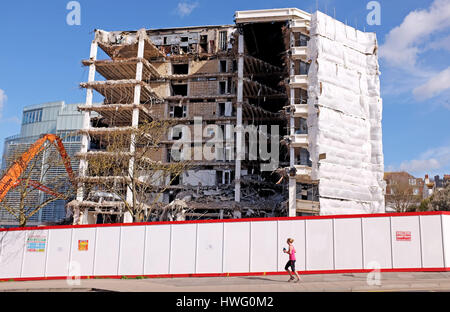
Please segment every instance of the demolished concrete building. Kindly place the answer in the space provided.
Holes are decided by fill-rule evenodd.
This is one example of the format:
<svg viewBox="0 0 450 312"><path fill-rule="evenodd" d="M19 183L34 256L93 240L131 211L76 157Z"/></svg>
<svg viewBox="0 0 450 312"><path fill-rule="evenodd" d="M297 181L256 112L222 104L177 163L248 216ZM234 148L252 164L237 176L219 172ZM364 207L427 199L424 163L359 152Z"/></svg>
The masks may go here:
<svg viewBox="0 0 450 312"><path fill-rule="evenodd" d="M381 126L381 107L376 34L359 31L320 12L312 14L293 8L283 9L236 11L234 25L207 26L131 31L110 31L96 30L89 59L82 62L89 67L89 81L80 85L87 90L86 104L78 108L84 112L79 174L81 182L76 201L72 205L77 212L85 212L84 224L94 222L92 216L118 210L119 204L94 205L88 201L84 189L86 184L103 177L89 177L89 157L96 157L90 142L110 131L120 131L150 120L174 120L192 130L197 121L203 126L216 125L224 132L223 148L215 148L216 159L196 159L191 162L195 165L170 184L161 201L166 204L184 199L192 210L190 216L213 218L280 215L369 213L384 212L384 192ZM268 163L259 150L257 159L249 160L249 145L252 139L245 129L249 126L270 128L275 125L279 127L279 134L270 133L267 141L279 143L279 160L271 172L261 168ZM184 134L177 135L170 131L162 149L152 158L163 163L172 161L171 148ZM103 106L92 106L93 90L104 96ZM91 121L91 112L97 112L101 117L102 129ZM102 49L110 59L97 60L97 47ZM194 143L206 144L205 138L199 137ZM95 80L96 71L106 80ZM130 153L136 148L131 144Z"/></svg>

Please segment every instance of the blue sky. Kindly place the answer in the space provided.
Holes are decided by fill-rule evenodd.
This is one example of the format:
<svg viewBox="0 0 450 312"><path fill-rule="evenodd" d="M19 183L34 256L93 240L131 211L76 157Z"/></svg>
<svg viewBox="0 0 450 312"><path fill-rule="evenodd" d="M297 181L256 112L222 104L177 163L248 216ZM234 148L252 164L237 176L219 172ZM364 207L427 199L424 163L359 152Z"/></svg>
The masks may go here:
<svg viewBox="0 0 450 312"><path fill-rule="evenodd" d="M0 154L3 148L3 139L20 131L21 112L24 106L45 102L64 100L68 103L84 102L86 93L78 87L79 83L87 80L87 70L81 66L81 60L89 57L89 51L94 29L117 30L135 30L141 28L156 28L199 25L233 24L233 14L237 10L296 7L311 12L317 8L361 30L376 32L380 47L381 87L383 102L383 139L386 170L405 170L417 176L450 173L450 0L379 0L381 7L381 25L368 26L366 22L368 0L305 0L301 1L275 0L218 1L214 0L121 1L79 0L81 7L81 26L70 26L66 22L68 0L31 1L16 0L12 1L2 1L0 5L0 28L3 34L0 47Z"/></svg>

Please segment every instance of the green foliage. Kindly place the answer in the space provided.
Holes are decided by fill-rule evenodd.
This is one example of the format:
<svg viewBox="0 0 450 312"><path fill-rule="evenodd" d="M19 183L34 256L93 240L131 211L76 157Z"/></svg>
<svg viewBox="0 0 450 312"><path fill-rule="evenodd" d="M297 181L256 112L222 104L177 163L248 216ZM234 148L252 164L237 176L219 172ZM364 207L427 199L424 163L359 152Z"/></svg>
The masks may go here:
<svg viewBox="0 0 450 312"><path fill-rule="evenodd" d="M429 211L430 209L430 198L427 198L423 200L422 201L418 207L417 207L416 211L421 212L425 211Z"/></svg>

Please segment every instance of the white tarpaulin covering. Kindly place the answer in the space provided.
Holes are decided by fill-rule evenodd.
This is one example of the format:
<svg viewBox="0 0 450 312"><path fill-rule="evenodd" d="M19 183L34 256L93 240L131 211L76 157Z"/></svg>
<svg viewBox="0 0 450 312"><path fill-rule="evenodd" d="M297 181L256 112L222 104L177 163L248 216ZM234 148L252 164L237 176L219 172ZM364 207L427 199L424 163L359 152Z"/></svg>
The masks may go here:
<svg viewBox="0 0 450 312"><path fill-rule="evenodd" d="M320 12L316 12L311 19L310 38L307 51L311 64L308 76L308 109L309 147L312 164L312 178L319 180L320 210L321 214L371 213L384 212L384 162L383 158L381 121L382 117L382 102L380 95L379 69L377 58L377 42L375 33L364 33L342 23ZM325 154L325 159L319 160L319 154Z"/></svg>

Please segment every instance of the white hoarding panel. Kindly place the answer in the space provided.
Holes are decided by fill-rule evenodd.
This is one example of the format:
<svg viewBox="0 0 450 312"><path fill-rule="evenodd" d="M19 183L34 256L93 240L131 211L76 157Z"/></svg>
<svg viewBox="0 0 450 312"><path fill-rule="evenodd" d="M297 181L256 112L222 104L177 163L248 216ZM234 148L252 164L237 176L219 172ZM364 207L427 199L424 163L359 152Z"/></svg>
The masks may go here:
<svg viewBox="0 0 450 312"><path fill-rule="evenodd" d="M21 277L32 277L43 276L45 275L46 257L48 249L48 230L34 230L32 231L25 231L26 235L26 243Z"/></svg>
<svg viewBox="0 0 450 312"><path fill-rule="evenodd" d="M249 272L250 268L250 222L227 222L224 226L224 267L223 272L227 273L240 272Z"/></svg>
<svg viewBox="0 0 450 312"><path fill-rule="evenodd" d="M94 267L94 275L117 275L118 273L119 250L120 234L120 227L115 226L111 227L98 227L97 230L96 247L96 251Z"/></svg>
<svg viewBox="0 0 450 312"><path fill-rule="evenodd" d="M293 244L296 250L296 262L295 266L297 271L305 271L305 256L306 258L305 249L305 220L291 220L293 221L284 220L282 221L278 221L278 244L277 248L278 260L278 271L284 271L285 265L289 259L289 255L283 252L283 248L288 248L287 241L288 238L293 238L294 242Z"/></svg>
<svg viewBox="0 0 450 312"><path fill-rule="evenodd" d="M143 275L144 258L144 254L145 226L122 226L121 228L119 264L119 275Z"/></svg>
<svg viewBox="0 0 450 312"><path fill-rule="evenodd" d="M335 270L356 269L363 269L362 244L362 227L360 218L346 218L344 219L334 219L334 242L335 264Z"/></svg>
<svg viewBox="0 0 450 312"><path fill-rule="evenodd" d="M278 251L277 248L277 221L258 221L256 222L251 222L251 249L250 264L251 262L250 272L273 272L277 270Z"/></svg>
<svg viewBox="0 0 450 312"><path fill-rule="evenodd" d="M196 273L221 273L222 271L223 238L223 223L198 223L197 253L196 260L197 258Z"/></svg>
<svg viewBox="0 0 450 312"><path fill-rule="evenodd" d="M329 219L320 219L318 220L306 220L306 270L333 270L333 220Z"/></svg>
<svg viewBox="0 0 450 312"><path fill-rule="evenodd" d="M168 274L169 272L170 250L170 237L171 233L170 225L155 225L151 226L147 226L145 243L145 256L144 273L145 275Z"/></svg>
<svg viewBox="0 0 450 312"><path fill-rule="evenodd" d="M287 238L293 238L296 251L296 271L312 271L394 269L444 268L450 265L450 215L410 215L398 214L390 216L353 217L348 216L317 218L250 221L212 222L143 225L84 227L42 229L38 230L0 231L0 279L104 275L108 276L222 273L238 273L283 271L289 256L283 252Z"/></svg>
<svg viewBox="0 0 450 312"><path fill-rule="evenodd" d="M449 268L450 266L450 215L443 215L441 216L442 220L443 239L444 247L444 263L445 267Z"/></svg>
<svg viewBox="0 0 450 312"><path fill-rule="evenodd" d="M20 277L23 258L25 248L26 248L25 244L26 235L25 231L8 231L4 233L1 243L2 248L0 252L0 278L9 278Z"/></svg>
<svg viewBox="0 0 450 312"><path fill-rule="evenodd" d="M46 269L46 276L51 277L59 277L68 275L71 247L71 243L72 229L50 229L49 232L48 237Z"/></svg>
<svg viewBox="0 0 450 312"><path fill-rule="evenodd" d="M435 268L444 267L443 243L442 239L442 235L441 216L437 215L431 215L429 216L420 216L421 241L422 259L422 264L424 268Z"/></svg>
<svg viewBox="0 0 450 312"><path fill-rule="evenodd" d="M421 259L421 243L420 239L419 216L400 216L398 217L391 217L392 236L393 268L422 268Z"/></svg>
<svg viewBox="0 0 450 312"><path fill-rule="evenodd" d="M96 228L74 228L72 235L72 243L71 256L69 266L69 276L89 276L93 274L93 268L94 258L95 252Z"/></svg>
<svg viewBox="0 0 450 312"><path fill-rule="evenodd" d="M190 274L195 273L196 253L197 228L197 224L173 224L172 227L171 249L170 266L170 274Z"/></svg>
<svg viewBox="0 0 450 312"><path fill-rule="evenodd" d="M363 245L364 265L364 269L387 268L392 268L391 247L391 230L389 217L375 217L371 218L362 218L363 226Z"/></svg>

